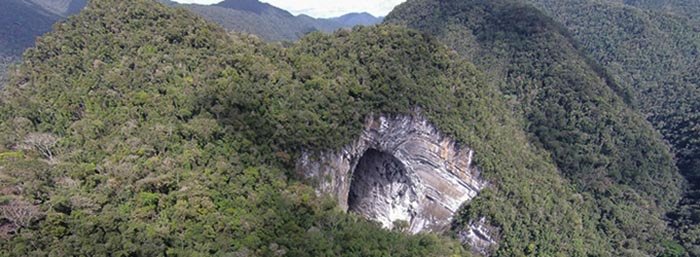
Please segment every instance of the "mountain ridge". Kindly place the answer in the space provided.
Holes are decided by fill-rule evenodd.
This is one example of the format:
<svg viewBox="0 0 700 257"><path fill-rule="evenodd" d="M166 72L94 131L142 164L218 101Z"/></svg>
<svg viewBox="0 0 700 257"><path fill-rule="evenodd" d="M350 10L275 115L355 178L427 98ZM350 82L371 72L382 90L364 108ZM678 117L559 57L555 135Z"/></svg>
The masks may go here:
<svg viewBox="0 0 700 257"><path fill-rule="evenodd" d="M201 15L209 20L222 25L230 30L255 34L269 41L294 41L313 31L318 31L329 33L341 28L349 28L358 25L373 25L381 22L381 18L376 18L367 13L350 13L336 18L316 18L302 14L295 16L288 11L257 0L227 0L220 3L209 5L180 5ZM226 9L216 9L220 7Z"/></svg>
<svg viewBox="0 0 700 257"><path fill-rule="evenodd" d="M700 5L697 1L654 1L611 1L569 1L527 0L532 4L566 26L576 40L580 42L585 53L616 75L617 83L631 91L637 109L646 114L647 118L671 145L677 160L677 165L690 185L677 211L670 214L674 219L679 232L677 238L681 239L691 255L700 256L700 220L696 214L700 212L700 149L700 131L695 124L700 124L700 79L697 74L700 64L697 54L700 50L700 36L697 24L697 15L693 15L694 6ZM669 13L668 8L679 10L675 13ZM688 4L691 8L679 8ZM661 8L652 8L661 5L667 7ZM580 10L597 10L585 12Z"/></svg>
<svg viewBox="0 0 700 257"><path fill-rule="evenodd" d="M337 17L333 18L329 18L329 19L347 26L351 27L357 25L365 25L363 26L374 25L380 23L383 19L383 17L376 17L366 12L362 12L358 13L350 13Z"/></svg>
<svg viewBox="0 0 700 257"><path fill-rule="evenodd" d="M51 30L53 24L74 13L78 7L85 4L85 0L63 0L54 2L43 0L5 0L0 3L0 87L3 85L5 73L9 66L17 62L20 58L25 49L34 45L35 38Z"/></svg>
<svg viewBox="0 0 700 257"><path fill-rule="evenodd" d="M267 12L282 12L291 15L288 11L273 6L267 3L261 2L257 0L224 0L224 1L211 5L214 6L218 6L226 8L244 11L252 12L257 14L261 14Z"/></svg>
<svg viewBox="0 0 700 257"><path fill-rule="evenodd" d="M636 252L652 255L663 254L659 246L673 239L664 219L666 213L672 210L680 197L682 189L682 179L665 142L640 113L630 107L623 97L628 97L603 68L589 60L565 28L536 8L519 1L492 0L452 1L409 0L395 8L385 20L390 23L405 25L434 36L483 69L510 100L513 109L524 117L524 126L533 139L533 143L550 152L560 171L583 193L590 193L595 200L601 219L599 233L615 232L619 238L613 239L635 242L633 248L614 246L614 256L620 256L627 252ZM507 256L517 255L523 246L522 235L507 239L507 246L498 250ZM625 195L611 192L633 192L639 199L628 199ZM498 221L501 226L510 227L513 218ZM539 254L554 254L556 249L540 249ZM646 233L638 234L644 228Z"/></svg>

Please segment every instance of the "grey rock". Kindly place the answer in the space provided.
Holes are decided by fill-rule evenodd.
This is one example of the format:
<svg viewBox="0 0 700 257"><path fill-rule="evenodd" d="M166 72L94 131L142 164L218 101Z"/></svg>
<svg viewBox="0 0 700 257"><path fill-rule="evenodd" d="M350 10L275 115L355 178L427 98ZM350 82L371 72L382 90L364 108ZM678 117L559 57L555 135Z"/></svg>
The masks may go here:
<svg viewBox="0 0 700 257"><path fill-rule="evenodd" d="M470 245L472 250L482 255L487 256L491 254L492 247L498 242L492 235L497 230L489 225L488 224L486 218L483 217L477 221L472 221L466 226L461 229L456 233L461 243L466 245Z"/></svg>
<svg viewBox="0 0 700 257"><path fill-rule="evenodd" d="M385 228L392 229L396 221L404 221L408 223L408 231L415 233L426 231L442 231L449 227L454 214L462 204L469 201L488 185L480 176L480 172L473 162L475 152L468 147L459 145L451 138L443 135L417 111L414 115L387 116L383 115L368 117L365 122L363 132L357 140L337 151L318 153L304 153L297 163L297 170L316 183L317 194L328 194L335 198L343 210L354 212L372 220L380 222ZM483 231L475 231L471 233L488 233Z"/></svg>

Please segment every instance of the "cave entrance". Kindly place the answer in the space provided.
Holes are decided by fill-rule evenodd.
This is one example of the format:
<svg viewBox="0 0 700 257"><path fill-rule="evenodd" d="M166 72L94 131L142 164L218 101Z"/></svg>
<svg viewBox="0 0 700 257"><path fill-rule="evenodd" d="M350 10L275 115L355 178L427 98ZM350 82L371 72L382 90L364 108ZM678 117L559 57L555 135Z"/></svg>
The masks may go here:
<svg viewBox="0 0 700 257"><path fill-rule="evenodd" d="M394 222L403 221L410 223L416 215L416 209L418 205L418 199L414 186L404 164L393 155L373 149L368 149L359 160L353 173L348 198L348 210L359 214L369 219L380 222L386 228L394 228Z"/></svg>

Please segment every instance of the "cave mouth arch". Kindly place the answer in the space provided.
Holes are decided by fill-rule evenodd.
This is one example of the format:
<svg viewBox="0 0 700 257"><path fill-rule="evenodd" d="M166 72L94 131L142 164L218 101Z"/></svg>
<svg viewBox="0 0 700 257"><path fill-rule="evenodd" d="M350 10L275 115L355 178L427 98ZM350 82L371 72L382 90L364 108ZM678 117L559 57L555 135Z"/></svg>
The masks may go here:
<svg viewBox="0 0 700 257"><path fill-rule="evenodd" d="M391 154L371 148L364 152L353 172L348 197L348 211L353 212L372 220L378 221L386 228L393 229L395 221L406 221L409 225L417 213L418 199L415 184L403 163Z"/></svg>

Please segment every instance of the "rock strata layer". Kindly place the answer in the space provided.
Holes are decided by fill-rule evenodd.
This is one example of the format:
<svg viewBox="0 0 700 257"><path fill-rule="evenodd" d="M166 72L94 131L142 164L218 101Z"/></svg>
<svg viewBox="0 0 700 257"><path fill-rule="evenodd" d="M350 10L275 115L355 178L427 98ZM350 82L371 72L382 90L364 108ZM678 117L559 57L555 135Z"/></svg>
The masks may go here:
<svg viewBox="0 0 700 257"><path fill-rule="evenodd" d="M462 204L474 198L486 183L480 179L478 168L473 164L474 152L467 147L458 145L452 138L443 135L423 117L417 114L394 116L375 116L367 118L360 138L338 151L313 154L305 153L297 164L297 169L310 179L317 182L317 191L321 194L329 194L336 198L341 208L345 210L355 212L369 219L380 222L384 227L390 229L399 224L412 233L424 231L441 231L448 227L454 214Z"/></svg>

